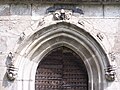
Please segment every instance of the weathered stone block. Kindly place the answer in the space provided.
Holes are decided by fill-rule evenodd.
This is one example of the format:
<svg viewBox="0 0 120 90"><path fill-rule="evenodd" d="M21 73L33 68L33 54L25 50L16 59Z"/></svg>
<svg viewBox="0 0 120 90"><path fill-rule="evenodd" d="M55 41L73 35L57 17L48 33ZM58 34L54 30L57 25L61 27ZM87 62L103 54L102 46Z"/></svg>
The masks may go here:
<svg viewBox="0 0 120 90"><path fill-rule="evenodd" d="M0 90L5 90L3 86L3 81L0 81Z"/></svg>
<svg viewBox="0 0 120 90"><path fill-rule="evenodd" d="M4 66L2 67L6 66L6 55L3 53L1 53L0 56L0 66Z"/></svg>
<svg viewBox="0 0 120 90"><path fill-rule="evenodd" d="M0 21L0 34L2 34L2 36L5 35L1 33L6 33L7 31L8 29L9 31L9 21Z"/></svg>
<svg viewBox="0 0 120 90"><path fill-rule="evenodd" d="M6 67L0 67L0 71L2 71L0 74L0 81L4 80L6 77L5 73L6 75Z"/></svg>
<svg viewBox="0 0 120 90"><path fill-rule="evenodd" d="M109 87L106 89L104 90L120 90L120 86L119 88L120 84L119 82L112 82L114 83L109 83Z"/></svg>
<svg viewBox="0 0 120 90"><path fill-rule="evenodd" d="M44 16L46 13L47 8L51 7L51 5L45 5L37 4L33 4L32 7L32 19L35 20L36 20Z"/></svg>
<svg viewBox="0 0 120 90"><path fill-rule="evenodd" d="M109 48L110 52L112 49L110 48L113 48L115 44L115 34L117 33L118 29L118 25L119 19L97 19L93 18L95 19L87 19L88 22L93 26L95 30L94 29L94 34L95 34L99 33L97 32L104 33L105 37L103 38L107 37L105 43L107 42L109 43L104 45L108 47L105 48ZM110 47L107 46L108 44L109 46Z"/></svg>
<svg viewBox="0 0 120 90"><path fill-rule="evenodd" d="M102 5L86 5L82 6L82 7L85 17L103 17L103 12Z"/></svg>
<svg viewBox="0 0 120 90"><path fill-rule="evenodd" d="M12 52L13 52L16 45L18 39L16 38L18 37L9 37L6 43L7 43L7 53Z"/></svg>
<svg viewBox="0 0 120 90"><path fill-rule="evenodd" d="M120 5L105 5L104 8L104 16L107 17L120 17Z"/></svg>
<svg viewBox="0 0 120 90"><path fill-rule="evenodd" d="M0 4L0 16L9 16L10 15L10 11L9 10L10 6L6 4L4 5Z"/></svg>
<svg viewBox="0 0 120 90"><path fill-rule="evenodd" d="M115 39L115 44L113 48L113 49L116 53L120 53L120 36L119 35L117 36L116 34ZM119 59L120 59L120 58L119 57Z"/></svg>
<svg viewBox="0 0 120 90"><path fill-rule="evenodd" d="M10 14L13 15L26 15L30 16L31 14L31 5L23 4L12 4L10 8Z"/></svg>
<svg viewBox="0 0 120 90"><path fill-rule="evenodd" d="M38 16L43 15L47 14L46 13L46 11L50 6L51 8L51 5L47 5L37 4L33 4L32 9L32 13L33 17L35 15L40 15Z"/></svg>
<svg viewBox="0 0 120 90"><path fill-rule="evenodd" d="M116 73L116 80L120 82L120 67L118 66L118 67L116 71L118 72ZM120 63L120 62L119 62ZM119 65L120 65L120 64Z"/></svg>
<svg viewBox="0 0 120 90"><path fill-rule="evenodd" d="M101 32L104 32L109 34L112 33L110 34L115 34L116 33L118 29L118 25L119 19L87 19L88 22L92 24L90 25L93 25L93 27Z"/></svg>
<svg viewBox="0 0 120 90"><path fill-rule="evenodd" d="M5 36L0 36L0 51L1 53L6 51L7 49L7 42L6 44L7 40L7 37Z"/></svg>
<svg viewBox="0 0 120 90"><path fill-rule="evenodd" d="M9 24L9 32L10 32L18 36L23 32L25 31L23 30L25 30L31 26L31 21L30 20L26 20L22 19L24 20L14 20L9 22L10 26Z"/></svg>

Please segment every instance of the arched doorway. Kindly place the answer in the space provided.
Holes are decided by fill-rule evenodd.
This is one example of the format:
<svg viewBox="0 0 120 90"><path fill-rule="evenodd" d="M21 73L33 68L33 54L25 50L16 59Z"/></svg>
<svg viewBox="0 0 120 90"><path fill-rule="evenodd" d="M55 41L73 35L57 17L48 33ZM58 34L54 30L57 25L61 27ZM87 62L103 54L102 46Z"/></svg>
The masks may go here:
<svg viewBox="0 0 120 90"><path fill-rule="evenodd" d="M79 56L80 56L79 60L83 61L87 70L88 76L88 84L87 89L90 90L104 90L107 88L108 84L108 83L105 78L105 70L110 63L108 56L108 55L104 49L101 45L102 44L98 42L96 38L93 37L90 33L86 32L83 28L79 27L74 24L66 22L58 22L58 23L50 25L41 29L42 28L38 28L38 31L35 32L26 38L17 49L16 54L17 54L15 60L16 58L15 67L16 65L19 69L18 74L18 78L16 78L20 81L18 82L17 83L18 86L16 90L35 90L36 80L35 75L36 77L36 71L39 64L40 63L45 61L44 59L49 55L48 52L53 53L50 51L57 50L55 49L64 46L72 50ZM52 89L47 89L50 90L54 90Z"/></svg>
<svg viewBox="0 0 120 90"><path fill-rule="evenodd" d="M86 68L81 58L71 50L68 48L61 46L63 47L56 48L58 49L53 50L47 55L42 59L37 68L35 79L35 90L88 90L88 76Z"/></svg>

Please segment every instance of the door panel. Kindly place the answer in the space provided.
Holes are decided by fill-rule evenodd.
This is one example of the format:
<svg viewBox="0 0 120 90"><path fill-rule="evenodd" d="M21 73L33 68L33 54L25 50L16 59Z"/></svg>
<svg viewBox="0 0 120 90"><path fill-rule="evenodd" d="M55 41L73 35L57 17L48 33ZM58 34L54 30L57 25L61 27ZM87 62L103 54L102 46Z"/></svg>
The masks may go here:
<svg viewBox="0 0 120 90"><path fill-rule="evenodd" d="M62 48L59 48L53 51L47 55L46 56L39 64L39 65L36 72L35 81L35 90L88 90L88 77L87 73L86 68L80 57L77 55L71 50L65 47L60 47Z"/></svg>

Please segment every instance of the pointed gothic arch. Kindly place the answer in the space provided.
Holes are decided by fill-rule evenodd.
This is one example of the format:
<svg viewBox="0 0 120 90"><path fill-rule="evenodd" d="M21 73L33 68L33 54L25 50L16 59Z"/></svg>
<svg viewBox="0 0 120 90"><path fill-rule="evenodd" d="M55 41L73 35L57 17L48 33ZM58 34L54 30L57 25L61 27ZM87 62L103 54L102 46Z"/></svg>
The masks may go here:
<svg viewBox="0 0 120 90"><path fill-rule="evenodd" d="M76 54L80 56L84 63L86 67L88 75L88 90L104 90L106 87L107 83L105 77L105 73L104 69L106 69L109 64L110 64L107 56L105 52L99 43L87 32L83 29L73 24L65 22L59 22L57 23L43 28L39 30L30 36L25 40L23 42L18 48L16 52L17 53L15 65L19 68L18 74L18 78L17 79L19 80L18 84L18 88L20 84L21 86L21 88L16 89L19 90L35 90L35 76L37 67L39 64L39 63L45 56L47 54L52 50L58 47L63 46L67 47L74 51Z"/></svg>

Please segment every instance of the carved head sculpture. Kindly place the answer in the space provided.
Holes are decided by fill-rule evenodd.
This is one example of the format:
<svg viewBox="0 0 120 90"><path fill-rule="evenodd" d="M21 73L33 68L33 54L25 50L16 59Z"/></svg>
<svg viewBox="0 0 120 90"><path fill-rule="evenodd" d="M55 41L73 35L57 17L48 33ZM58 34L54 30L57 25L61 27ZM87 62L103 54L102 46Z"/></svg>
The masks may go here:
<svg viewBox="0 0 120 90"><path fill-rule="evenodd" d="M56 10L53 15L54 19L57 20L69 20L71 15L72 15L72 11L70 10L66 10L62 9L60 10Z"/></svg>
<svg viewBox="0 0 120 90"><path fill-rule="evenodd" d="M12 81L16 79L17 75L17 73L18 69L16 68L15 67L13 64L10 64L7 69L7 76L10 81Z"/></svg>
<svg viewBox="0 0 120 90"><path fill-rule="evenodd" d="M105 71L105 76L108 81L114 81L115 79L115 73L116 75L115 71L112 66L108 66L108 67Z"/></svg>

